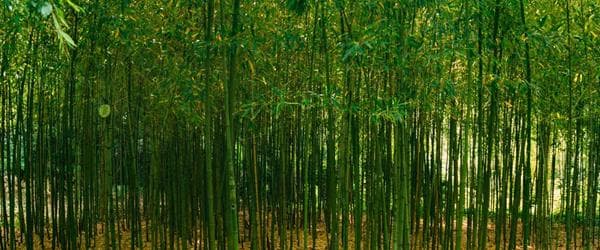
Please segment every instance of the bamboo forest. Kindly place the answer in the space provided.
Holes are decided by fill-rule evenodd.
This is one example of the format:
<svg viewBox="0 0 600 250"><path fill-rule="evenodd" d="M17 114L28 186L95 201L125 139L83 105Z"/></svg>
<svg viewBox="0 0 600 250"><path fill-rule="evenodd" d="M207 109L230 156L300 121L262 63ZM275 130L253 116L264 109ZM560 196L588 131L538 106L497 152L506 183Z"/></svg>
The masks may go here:
<svg viewBox="0 0 600 250"><path fill-rule="evenodd" d="M600 249L600 1L594 0L115 0L1 0L0 9L0 249L165 249L248 250L475 249Z"/></svg>

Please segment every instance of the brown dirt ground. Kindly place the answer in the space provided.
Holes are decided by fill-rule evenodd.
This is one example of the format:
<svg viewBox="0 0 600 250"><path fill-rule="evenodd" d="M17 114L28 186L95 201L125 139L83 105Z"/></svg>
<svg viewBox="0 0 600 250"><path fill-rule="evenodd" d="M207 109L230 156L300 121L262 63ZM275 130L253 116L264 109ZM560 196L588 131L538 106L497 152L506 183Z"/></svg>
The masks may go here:
<svg viewBox="0 0 600 250"><path fill-rule="evenodd" d="M316 248L312 248L313 242L309 230L308 249L325 249L327 248L328 237L324 223L319 223L317 230L317 238L315 242ZM564 226L553 226L552 235L551 239L552 245L551 249L565 249L565 242L566 236ZM293 240L293 247L299 249L303 249L303 232L301 226L299 229L287 230L288 240L285 246L289 247L289 240ZM102 225L97 225L98 233L95 237L92 246L96 249L104 249L104 237ZM250 249L250 243L249 236L243 235L249 233L244 227L240 227L240 241L241 239L240 249ZM488 240L487 249L495 249L494 241L495 237L495 227L492 221L488 225ZM126 230L121 230L120 249L130 249L130 233ZM422 249L419 243L422 239L422 233L411 236L411 249ZM268 249L279 249L278 231L274 231L275 239L267 241ZM354 231L352 226L349 230L349 249L354 249ZM581 241L582 230L580 227L577 231L577 247L574 249L583 249ZM517 249L524 249L520 246L522 239L520 238L521 232L520 224L517 229L518 238L517 241ZM51 249L51 242L47 234L44 244L44 249ZM143 240L143 249L153 249L151 242ZM596 241L592 249L600 249L600 237L597 236ZM35 241L36 249L42 249L39 238L36 236ZM466 242L466 222L463 226L463 242ZM24 243L19 241L17 249L25 249ZM188 243L183 249L194 249L193 245ZM81 245L81 249L85 249L85 243L83 240L77 244ZM363 245L365 237L364 237L366 228L363 227ZM145 223L142 223L143 230L146 230ZM271 232L265 232L270 236ZM527 249L535 249L533 246ZM339 236L341 243L341 232Z"/></svg>

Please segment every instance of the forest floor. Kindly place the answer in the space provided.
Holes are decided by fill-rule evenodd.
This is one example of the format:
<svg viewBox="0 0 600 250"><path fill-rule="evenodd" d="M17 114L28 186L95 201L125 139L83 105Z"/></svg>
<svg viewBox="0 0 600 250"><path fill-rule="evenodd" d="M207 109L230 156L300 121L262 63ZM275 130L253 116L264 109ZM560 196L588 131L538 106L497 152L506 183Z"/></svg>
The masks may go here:
<svg viewBox="0 0 600 250"><path fill-rule="evenodd" d="M309 230L308 249L327 249L328 238L325 223L319 223L317 230L317 237L314 243L314 247L311 233ZM550 240L551 245L551 249L565 249L566 235L564 225L554 225L552 231L552 236ZM287 236L286 248L303 249L304 240L302 227L291 230L287 230ZM105 249L104 240L105 236L103 232L102 225L98 225L98 230L91 246L94 249ZM240 249L250 249L251 245L248 228L240 227ZM130 249L131 233L127 230L123 228L120 232L120 238L119 243L120 249ZM495 249L495 235L496 233L495 226L491 220L488 225L487 244L487 249ZM275 230L272 235L270 231L266 232L270 238L275 238L266 242L266 249L280 249L279 235L279 231ZM422 245L422 232L417 233L411 237L411 249L423 249L430 248ZM348 231L348 249L354 249L355 244L353 226ZM583 249L582 240L582 228L577 228L577 232L575 249ZM517 231L517 245L516 249L522 249L521 226L519 225ZM151 242L147 240L145 232L143 234L143 249L154 249ZM52 243L51 238L48 234L44 240L44 245L43 249L52 249ZM596 235L594 244L590 249L600 249L600 236ZM466 222L463 225L463 246L467 240L466 228ZM24 243L17 235L18 245L17 249L25 249ZM39 238L36 235L35 240L36 249L42 249ZM182 249L194 249L194 244L189 243ZM366 249L364 246L366 237L365 232L367 228L363 228L363 248ZM78 242L82 249L85 249L85 242ZM342 249L341 238L341 231L338 237L340 240L340 249ZM142 225L142 231L146 231L146 226L144 222ZM508 234L505 243L508 247ZM600 233L600 230L596 229L596 234ZM535 249L535 247L531 246L527 249ZM85 236L81 234L81 240ZM201 243L197 242L196 247ZM464 246L463 249L468 249ZM505 249L501 246L500 249Z"/></svg>

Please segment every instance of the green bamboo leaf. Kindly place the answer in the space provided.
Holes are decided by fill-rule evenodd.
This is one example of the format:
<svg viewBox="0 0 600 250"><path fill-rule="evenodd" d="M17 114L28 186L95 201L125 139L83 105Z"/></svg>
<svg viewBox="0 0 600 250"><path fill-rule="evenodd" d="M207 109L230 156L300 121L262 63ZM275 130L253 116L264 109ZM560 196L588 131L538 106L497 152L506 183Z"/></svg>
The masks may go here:
<svg viewBox="0 0 600 250"><path fill-rule="evenodd" d="M51 14L53 10L53 6L49 3L45 1L39 9L40 14L45 18L46 18Z"/></svg>
<svg viewBox="0 0 600 250"><path fill-rule="evenodd" d="M79 12L83 11L83 8L82 8L74 3L70 0L67 0L67 4L72 7L74 11Z"/></svg>
<svg viewBox="0 0 600 250"><path fill-rule="evenodd" d="M59 37L64 41L71 47L76 47L76 45L73 39L65 32L61 30L58 30Z"/></svg>
<svg viewBox="0 0 600 250"><path fill-rule="evenodd" d="M106 104L102 104L98 109L99 116L103 118L107 118L110 114L111 110L110 106Z"/></svg>

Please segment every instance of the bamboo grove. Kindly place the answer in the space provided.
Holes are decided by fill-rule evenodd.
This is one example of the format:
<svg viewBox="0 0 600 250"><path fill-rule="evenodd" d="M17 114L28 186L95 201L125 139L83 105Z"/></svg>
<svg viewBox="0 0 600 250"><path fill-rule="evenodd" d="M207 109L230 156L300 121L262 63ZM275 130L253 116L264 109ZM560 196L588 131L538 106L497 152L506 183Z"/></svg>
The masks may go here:
<svg viewBox="0 0 600 250"><path fill-rule="evenodd" d="M370 249L588 249L598 249L600 242L600 21L600 4L593 0L296 0L278 1L222 0L154 1L132 0L5 0L0 3L0 168L2 186L0 208L0 249Z"/></svg>

